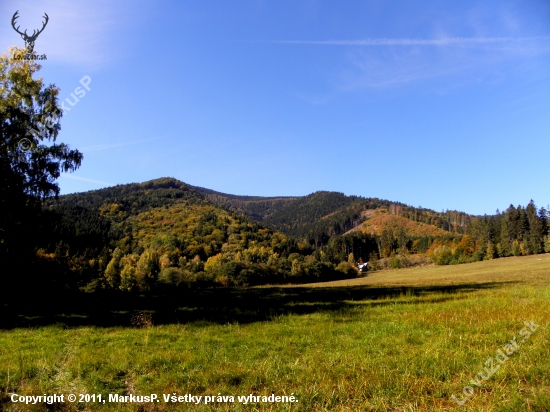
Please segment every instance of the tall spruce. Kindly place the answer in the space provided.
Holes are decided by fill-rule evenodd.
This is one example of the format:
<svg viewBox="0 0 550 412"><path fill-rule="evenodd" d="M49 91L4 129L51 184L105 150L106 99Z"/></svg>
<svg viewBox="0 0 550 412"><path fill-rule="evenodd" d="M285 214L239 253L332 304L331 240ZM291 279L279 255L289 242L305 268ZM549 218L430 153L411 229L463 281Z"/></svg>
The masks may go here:
<svg viewBox="0 0 550 412"><path fill-rule="evenodd" d="M509 256L511 253L511 243L510 232L509 221L510 217L507 213L503 213L500 220L500 249L499 254L502 256Z"/></svg>
<svg viewBox="0 0 550 412"><path fill-rule="evenodd" d="M535 254L539 253L543 251L544 244L543 233L543 225L541 221L538 216L537 209L532 199L526 208L527 219L528 217L529 229L527 244L529 249L529 253Z"/></svg>

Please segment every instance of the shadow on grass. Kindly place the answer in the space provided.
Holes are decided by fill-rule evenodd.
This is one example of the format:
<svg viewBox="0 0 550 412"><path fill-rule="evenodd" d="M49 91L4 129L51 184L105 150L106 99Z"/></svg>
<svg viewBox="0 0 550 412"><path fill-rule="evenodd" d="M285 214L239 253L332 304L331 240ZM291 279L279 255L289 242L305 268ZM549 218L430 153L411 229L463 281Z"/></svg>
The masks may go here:
<svg viewBox="0 0 550 412"><path fill-rule="evenodd" d="M491 288L501 287L508 282L418 287L381 287L353 286L324 288L280 287L225 289L182 290L149 295L113 294L73 294L51 298L44 296L36 298L24 297L13 299L0 307L0 328L33 327L58 324L68 327L85 326L132 326L132 317L139 312L150 314L155 325L200 322L220 324L233 323L247 323L272 320L282 315L293 314L308 314L318 312L341 312L370 306L414 304L426 304L466 298L463 294Z"/></svg>

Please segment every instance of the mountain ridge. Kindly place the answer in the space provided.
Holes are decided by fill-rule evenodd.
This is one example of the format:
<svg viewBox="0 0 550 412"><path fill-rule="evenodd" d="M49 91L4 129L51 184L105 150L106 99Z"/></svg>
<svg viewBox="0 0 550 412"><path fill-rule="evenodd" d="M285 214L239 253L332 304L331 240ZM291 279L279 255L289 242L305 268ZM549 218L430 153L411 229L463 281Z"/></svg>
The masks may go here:
<svg viewBox="0 0 550 412"><path fill-rule="evenodd" d="M86 289L152 290L163 285L208 287L309 282L358 276L356 262L376 261L379 257L413 254L427 254L440 264L459 263L512 255L539 253L549 247L546 212L542 207L538 214L532 201L526 208L511 206L505 213L480 219L457 211L438 212L380 199L345 195L339 192L318 191L302 197L271 197L231 195L193 186L174 178L160 178L144 182L122 185L50 199L45 204L43 225L47 233L37 254L40 258L69 263L70 270L75 273L71 281Z"/></svg>
<svg viewBox="0 0 550 412"><path fill-rule="evenodd" d="M271 229L289 236L305 239L307 243L317 246L326 245L331 238L349 233L361 227L366 220L365 212L383 208L393 215L401 216L410 221L441 229L446 232L464 234L463 229L470 221L473 216L462 212L450 211L441 213L430 209L418 208L398 202L376 198L351 195L346 195L341 192L318 191L302 196L274 196L266 197L229 194L189 184L172 177L163 177L144 182L119 185L87 192L65 195L61 197L81 195L85 193L89 196L100 193L104 194L130 187L148 190L156 189L192 191L204 199L227 210L240 214ZM156 204L154 198L147 206L152 207ZM371 230L363 230L364 232L375 233ZM442 232L432 231L433 234ZM419 233L419 229L412 232Z"/></svg>
<svg viewBox="0 0 550 412"><path fill-rule="evenodd" d="M276 230L291 236L306 238L309 243L320 246L328 243L331 238L349 233L362 225L365 220L365 211L386 208L391 214L401 216L411 221L438 228L446 232L464 234L464 228L470 221L473 216L462 212L455 211L439 212L429 209L410 206L403 203L376 198L351 195L346 195L340 192L319 191L303 196L277 196L269 197L234 195L203 188L192 186L213 202L230 209L243 214ZM440 231L435 230L430 232L442 235ZM422 230L412 230L417 234ZM429 233L429 229L423 232Z"/></svg>

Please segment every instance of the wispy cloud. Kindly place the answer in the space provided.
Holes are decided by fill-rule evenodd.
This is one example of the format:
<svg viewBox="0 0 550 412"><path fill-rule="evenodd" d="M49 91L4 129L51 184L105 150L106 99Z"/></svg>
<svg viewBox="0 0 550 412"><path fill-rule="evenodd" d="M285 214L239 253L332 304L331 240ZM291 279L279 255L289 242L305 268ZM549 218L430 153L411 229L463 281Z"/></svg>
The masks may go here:
<svg viewBox="0 0 550 412"><path fill-rule="evenodd" d="M105 182L97 180L79 176L72 174L63 174L59 177L63 178L67 178L73 180L81 181L85 182L92 183L103 186L114 186L114 184L113 183Z"/></svg>
<svg viewBox="0 0 550 412"><path fill-rule="evenodd" d="M147 139L138 140L129 142L114 143L108 144L89 146L83 147L78 150L84 152L88 152L105 150L136 144L157 140L170 136L171 135L166 135L168 136L163 136Z"/></svg>
<svg viewBox="0 0 550 412"><path fill-rule="evenodd" d="M496 82L515 70L525 70L525 62L532 58L550 53L550 36L514 37L463 37L441 36L432 39L396 38L373 38L358 40L282 40L270 42L277 44L322 46L346 46L344 64L339 71L337 89L347 91L364 88L383 88L419 82L437 78L446 80L445 87L484 82ZM530 66L529 70L534 70L540 66L540 62Z"/></svg>
<svg viewBox="0 0 550 412"><path fill-rule="evenodd" d="M287 44L319 45L340 46L446 46L476 44L499 43L521 42L537 40L545 40L550 41L550 36L536 36L532 37L521 37L517 38L511 37L450 37L434 39L424 39L402 38L395 39L387 38L374 38L359 40L276 40L270 41L270 43Z"/></svg>

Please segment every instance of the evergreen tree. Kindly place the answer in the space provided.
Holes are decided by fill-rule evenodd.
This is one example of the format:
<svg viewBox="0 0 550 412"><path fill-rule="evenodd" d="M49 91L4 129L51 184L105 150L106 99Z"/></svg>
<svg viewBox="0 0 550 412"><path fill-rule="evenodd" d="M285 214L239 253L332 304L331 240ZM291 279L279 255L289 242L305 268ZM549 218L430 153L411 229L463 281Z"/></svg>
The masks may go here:
<svg viewBox="0 0 550 412"><path fill-rule="evenodd" d="M501 218L500 239L500 250L499 252L501 256L509 256L511 253L511 241L510 237L509 218L508 214L505 213Z"/></svg>
<svg viewBox="0 0 550 412"><path fill-rule="evenodd" d="M519 219L519 213L517 209L512 205L510 205L506 212L506 215L508 219L509 230L509 234L510 240L516 240L520 238L520 232L521 234Z"/></svg>
<svg viewBox="0 0 550 412"><path fill-rule="evenodd" d="M529 219L526 210L520 206L518 206L518 241L523 240L525 236L529 233Z"/></svg>
<svg viewBox="0 0 550 412"><path fill-rule="evenodd" d="M41 213L41 201L47 197L59 195L59 188L56 180L62 172L74 171L81 165L82 154L62 143L56 142L60 128L59 120L63 114L58 103L59 89L54 85L44 86L41 78L32 78L41 68L35 61L16 60L14 56L23 52L17 48L11 48L8 53L4 53L0 58L0 260L5 264L12 260L32 259L39 219Z"/></svg>
<svg viewBox="0 0 550 412"><path fill-rule="evenodd" d="M548 214L547 210L543 207L540 207L538 215L541 226L542 234L543 236L547 236L549 232L548 231Z"/></svg>
<svg viewBox="0 0 550 412"><path fill-rule="evenodd" d="M485 259L487 260L491 260L495 258L496 256L496 250L494 245L490 240L487 244L486 252L485 255Z"/></svg>
<svg viewBox="0 0 550 412"><path fill-rule="evenodd" d="M529 233L527 241L528 248L530 254L534 254L541 253L544 247L544 233L543 224L539 218L536 207L532 199L526 208L526 213L528 218L529 226Z"/></svg>

